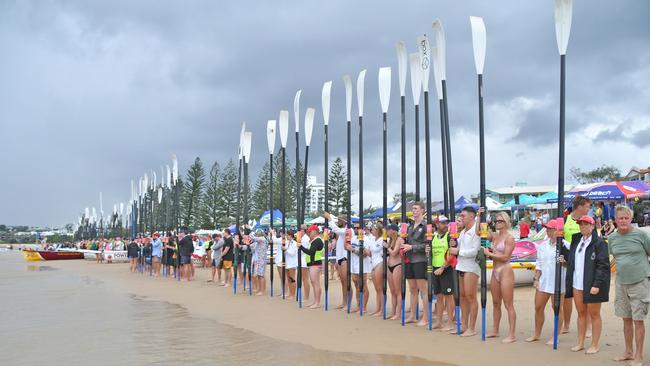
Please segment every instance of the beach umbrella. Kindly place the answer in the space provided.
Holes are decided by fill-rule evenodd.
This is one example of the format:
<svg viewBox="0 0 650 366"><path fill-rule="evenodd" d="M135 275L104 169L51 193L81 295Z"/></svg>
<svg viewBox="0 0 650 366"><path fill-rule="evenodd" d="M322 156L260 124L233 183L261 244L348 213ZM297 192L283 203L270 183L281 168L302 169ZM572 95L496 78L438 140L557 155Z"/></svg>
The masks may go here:
<svg viewBox="0 0 650 366"><path fill-rule="evenodd" d="M565 99L566 53L570 34L572 17L572 0L555 0L555 23L556 37L560 59L561 66L560 85L560 111L559 134L559 166L558 189L558 197L564 197L564 174L565 152ZM561 264L559 260L561 254L562 242L562 238L559 234L557 238L556 251L555 286L554 301L554 335L553 348L557 351L558 327L561 296L560 290L561 288ZM563 223L564 218L563 215L564 203L563 199L558 199L558 220Z"/></svg>
<svg viewBox="0 0 650 366"><path fill-rule="evenodd" d="M470 16L470 22L472 34L473 50L476 71L478 76L478 101L479 123L479 131L480 187L480 207L486 208L485 159L484 117L483 104L483 73L486 50L486 29L482 18L478 17ZM486 262L484 256L481 262L481 278L480 289L482 318L481 319L481 339L485 342L486 316L487 290L487 279ZM483 212L480 216L480 231L482 248L487 247L487 226L486 216L487 212Z"/></svg>
<svg viewBox="0 0 650 366"><path fill-rule="evenodd" d="M273 204L273 153L275 148L276 132L276 120L269 120L267 123L267 143L269 151L269 199L270 221L270 228L273 229L273 215L274 211ZM270 296L273 297L273 281L274 277L273 272L274 267L273 264L274 259L273 252L273 239L271 236L270 245L270 252L271 254L269 263L270 271Z"/></svg>
<svg viewBox="0 0 650 366"><path fill-rule="evenodd" d="M387 212L388 208L387 199L388 194L387 191L387 113L390 100L391 78L391 67L380 67L378 77L380 102L382 111L383 129L383 225L386 226L387 222ZM405 123L404 118L404 88L402 88L402 77L400 76L401 108L402 107L401 119L402 139L402 188L404 191L405 181L405 176L404 153L405 151L404 142L405 137L404 128ZM383 250L383 303L383 319L385 319L386 312L386 308L387 262L387 251L385 247ZM405 66L406 50L403 41L397 45L398 59L400 67L400 75Z"/></svg>
<svg viewBox="0 0 650 366"><path fill-rule="evenodd" d="M347 226L348 229L352 228L351 191L351 132L351 124L352 92L352 82L349 75L345 75L343 78L345 88L346 102L347 134L347 215L348 219ZM351 296L351 251L347 250L347 257L346 269L347 279L346 284L347 304L347 313L350 314Z"/></svg>
<svg viewBox="0 0 650 366"><path fill-rule="evenodd" d="M446 49L444 29L440 20L435 20L432 26L436 40L436 46L432 51L434 59L434 72L437 76L436 82L438 91L442 96L442 101L441 105L444 112L444 131L445 151L446 173L442 175L447 177L448 191L447 201L449 204L450 221L455 222L455 217L453 175L450 138L446 88ZM458 275L456 272L454 288L455 287L454 295L456 306L457 332L460 336L460 305L458 279Z"/></svg>
<svg viewBox="0 0 650 366"><path fill-rule="evenodd" d="M359 212L361 216L363 212L363 180L363 121L364 87L366 70L364 69L359 74L357 80L357 97L359 117L359 145L358 149L359 179ZM359 290L359 306L360 316L363 316L363 292L364 286L363 275L364 277L363 262L364 245L363 234L363 230L360 228L358 237L359 241L359 272L361 276Z"/></svg>
<svg viewBox="0 0 650 366"><path fill-rule="evenodd" d="M281 199L282 221L282 241L284 244L284 236L286 233L286 183L286 149L288 134L288 128L289 112L285 110L281 110L279 118L279 127L281 146L281 154L282 160L281 171ZM286 253L284 249L282 249L282 299L285 299L286 275Z"/></svg>
<svg viewBox="0 0 650 366"><path fill-rule="evenodd" d="M332 81L326 81L323 86L321 99L323 119L324 123L324 179L325 183L324 202L324 211L329 213L329 194L328 173L329 169L328 164L328 129L330 109L331 89ZM329 272L329 259L328 240L327 233L325 233L325 255L324 278L325 300L325 311L329 310L328 309Z"/></svg>
<svg viewBox="0 0 650 366"><path fill-rule="evenodd" d="M419 47L420 62L420 66L422 78L422 87L424 91L425 111L425 175L426 183L425 187L426 193L426 222L428 226L427 231L427 244L428 248L427 253L427 288L428 310L428 325L430 331L432 328L432 314L434 295L432 289L432 280L433 272L431 264L431 235L432 231L430 228L431 223L432 203L431 193L430 142L429 105L428 96L430 69L431 61L430 63L431 52L429 42L425 33L417 39Z"/></svg>

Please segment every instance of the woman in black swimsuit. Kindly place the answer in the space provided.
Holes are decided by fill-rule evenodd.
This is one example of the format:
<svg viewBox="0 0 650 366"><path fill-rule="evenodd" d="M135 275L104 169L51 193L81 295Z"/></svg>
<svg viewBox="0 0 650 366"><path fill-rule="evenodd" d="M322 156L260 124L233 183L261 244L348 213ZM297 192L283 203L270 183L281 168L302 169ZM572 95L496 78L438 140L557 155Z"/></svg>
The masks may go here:
<svg viewBox="0 0 650 366"><path fill-rule="evenodd" d="M401 303L400 298L401 294L402 262L400 254L400 248L403 243L403 239L398 236L398 226L394 224L389 224L387 229L388 233L388 242L384 244L388 250L388 282L391 295L391 304L392 314L389 319L393 320L399 318L401 313Z"/></svg>

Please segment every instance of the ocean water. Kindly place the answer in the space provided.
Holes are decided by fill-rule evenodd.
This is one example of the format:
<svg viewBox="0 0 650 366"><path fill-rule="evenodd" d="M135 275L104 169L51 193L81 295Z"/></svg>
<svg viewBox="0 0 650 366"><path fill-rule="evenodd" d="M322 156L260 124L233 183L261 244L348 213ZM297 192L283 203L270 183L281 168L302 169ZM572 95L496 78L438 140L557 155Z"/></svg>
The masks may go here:
<svg viewBox="0 0 650 366"><path fill-rule="evenodd" d="M18 252L0 252L0 366L23 365L219 365L376 365L437 365L422 359L403 356L373 355L323 351L305 345L281 341L210 320L194 317L183 308L173 304L142 299L130 294L116 292L102 282L101 278L81 275L51 266L46 262L25 262Z"/></svg>

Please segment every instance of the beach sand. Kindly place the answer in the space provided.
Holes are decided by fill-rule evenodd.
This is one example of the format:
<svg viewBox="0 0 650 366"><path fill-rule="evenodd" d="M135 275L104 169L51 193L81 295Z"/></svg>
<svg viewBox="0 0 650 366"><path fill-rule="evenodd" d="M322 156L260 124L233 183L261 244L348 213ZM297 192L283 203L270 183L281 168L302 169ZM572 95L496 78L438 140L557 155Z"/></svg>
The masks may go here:
<svg viewBox="0 0 650 366"><path fill-rule="evenodd" d="M413 356L433 361L459 365L498 364L554 365L565 363L576 365L613 365L612 358L623 351L622 321L614 316L613 302L614 288L610 293L610 302L602 305L603 331L601 342L601 352L595 355L586 355L582 352L573 353L568 349L576 343L576 311L573 312L571 332L560 337L558 350L554 352L545 342L551 337L553 321L552 310L548 306L545 326L540 341L531 343L523 341L533 333L533 305L534 289L530 287L518 287L515 292L515 305L517 312L517 342L513 344L501 344L500 338L490 339L483 343L480 339L480 307L477 322L478 335L470 338L462 338L439 331L432 331L413 325L401 326L399 321L385 321L378 317L361 316L331 309L340 303L341 294L339 280L330 281L330 309L327 313L322 309L299 309L295 300L281 300L278 281L275 285L276 297L262 296L250 296L240 288L237 296L233 295L232 288L226 288L205 281L210 277L210 269L196 269L196 281L186 282L129 273L127 264L100 265L90 261L52 261L49 265L100 279L114 290L133 294L141 298L172 303L184 307L192 316L213 320L277 339L300 343L324 350L378 354L389 354ZM507 318L504 310L501 326L501 336L505 335L507 327ZM374 308L374 288L370 284L369 310ZM491 324L491 299L488 294L488 331ZM646 337L646 349L649 342Z"/></svg>

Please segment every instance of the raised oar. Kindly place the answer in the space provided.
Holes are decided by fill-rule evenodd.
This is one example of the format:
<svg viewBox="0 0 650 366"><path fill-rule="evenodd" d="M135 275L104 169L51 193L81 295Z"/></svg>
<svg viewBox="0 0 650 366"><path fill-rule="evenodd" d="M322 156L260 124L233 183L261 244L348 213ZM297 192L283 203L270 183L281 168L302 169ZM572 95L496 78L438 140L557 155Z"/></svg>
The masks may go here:
<svg viewBox="0 0 650 366"><path fill-rule="evenodd" d="M276 134L276 120L269 120L267 123L267 142L269 150L269 196L270 218L270 227L269 234L273 229L273 209L274 211L273 202L273 154L275 146ZM274 247L272 235L269 235L270 239L270 258L269 262L270 274L270 296L273 297L274 283L273 284L274 274Z"/></svg>
<svg viewBox="0 0 650 366"><path fill-rule="evenodd" d="M176 155L172 155L172 179L174 186L174 195L173 212L174 216L173 221L174 221L175 231L176 235L178 235L180 227L180 221L179 198L179 194L178 173L179 175L178 163ZM176 240L177 262L176 270L177 274L177 279L179 282L181 278L180 273L180 253L178 250L178 240Z"/></svg>
<svg viewBox="0 0 650 366"><path fill-rule="evenodd" d="M345 87L346 101L347 132L347 219L348 217L347 224L348 229L352 228L351 192L351 117L352 95L352 82L349 75L345 75L343 79ZM347 279L346 283L347 295L347 313L350 314L351 296L351 251L347 250Z"/></svg>
<svg viewBox="0 0 650 366"><path fill-rule="evenodd" d="M237 294L237 281L239 264L238 262L239 252L238 254L239 247L242 239L240 227L241 207L241 191L243 150L245 130L245 122L244 122L240 133L240 137L238 151L239 169L238 173L237 196L236 230L239 240L239 244L233 247L234 257L234 273L233 290L233 294Z"/></svg>
<svg viewBox="0 0 650 366"><path fill-rule="evenodd" d="M475 66L478 77L479 124L479 146L480 168L480 206L484 209L486 206L485 161L484 121L483 104L483 73L486 50L486 29L482 18L470 16ZM486 319L487 285L486 259L484 254L480 263L481 269L481 304L482 318L481 339L485 342ZM480 228L482 249L487 247L487 229L486 212L482 212L480 216Z"/></svg>
<svg viewBox="0 0 650 366"><path fill-rule="evenodd" d="M401 274L401 324L404 328L405 324L405 305L406 287L406 283L405 272L404 270L405 266L404 255L400 250L401 264L402 269ZM400 224L400 230L399 234L403 241L403 244L406 244L407 236L408 225L405 221Z"/></svg>
<svg viewBox="0 0 650 366"><path fill-rule="evenodd" d="M559 135L559 154L558 199L558 220L563 226L564 186L565 141L565 79L566 73L565 64L566 52L570 35L572 16L572 0L555 0L555 23L556 37L561 64L560 87L560 112ZM559 315L561 296L561 264L559 259L563 245L563 238L560 230L557 237L556 250L555 284L554 299L554 336L553 347L556 351L557 346L559 327Z"/></svg>
<svg viewBox="0 0 650 366"><path fill-rule="evenodd" d="M432 306L434 298L432 288L431 244L432 235L431 224L432 209L431 180L430 132L429 115L429 102L428 96L430 68L430 48L428 39L426 35L421 35L418 39L420 58L420 69L422 73L422 84L424 92L425 110L425 158L426 200L427 246L426 250L427 254L427 289L428 311L428 322L429 330L432 329Z"/></svg>
<svg viewBox="0 0 650 366"><path fill-rule="evenodd" d="M329 196L328 173L329 168L328 165L328 130L330 107L331 92L332 80L324 83L322 91L322 109L324 124L324 180L325 185L324 204L325 212L329 212ZM325 311L328 311L328 300L329 278L329 237L327 229L324 230L325 248L324 284L325 294Z"/></svg>
<svg viewBox="0 0 650 366"><path fill-rule="evenodd" d="M305 154L304 167L302 204L300 206L302 211L301 214L301 224L303 224L305 216L306 196L306 186L308 169L308 165L309 147L311 142L315 112L315 108L308 108L305 115ZM300 278L302 281L302 252L299 251L298 255L299 263L299 270L301 274ZM299 301L300 303L300 307L302 307L302 288L301 286L300 297ZM308 235L305 232L304 235Z"/></svg>
<svg viewBox="0 0 650 366"><path fill-rule="evenodd" d="M359 296L359 306L360 316L363 316L363 292L365 283L364 276L364 270L363 266L364 252L363 227L363 146L363 115L364 93L365 75L367 70L363 69L359 74L357 80L357 97L359 117L359 141L358 154L359 176L359 221L360 226L359 237L359 273L360 277Z"/></svg>
<svg viewBox="0 0 650 366"><path fill-rule="evenodd" d="M296 155L295 167L296 193L296 206L297 226L296 239L298 239L302 225L302 221L300 203L300 177L299 166L300 162L299 157L299 142L300 110L299 106L301 93L299 89L294 98L294 107L295 129ZM297 270L297 277L296 300L301 308L302 306L302 256L299 250L297 256L298 263Z"/></svg>
<svg viewBox="0 0 650 366"><path fill-rule="evenodd" d="M448 185L448 200L450 216L450 220L455 222L455 205L452 162L449 125L446 90L446 72L445 49L445 39L444 30L440 21L436 20L433 24L433 30L436 37L436 44L435 51L432 50L435 61L435 65L434 69L440 81L440 85L438 86L441 90L442 96L442 103L444 114L444 134L446 161L447 169L446 174ZM455 300L459 300L456 302L457 332L460 335L461 326L460 321L460 313L459 284L457 272L455 276Z"/></svg>
<svg viewBox="0 0 650 366"><path fill-rule="evenodd" d="M390 100L391 78L391 67L381 67L378 76L380 102L382 111L383 129L383 218L383 225L386 226L388 221L387 214L388 207L387 202L387 136L387 113ZM383 320L386 316L386 296L387 274L387 250L384 246L383 251L383 314ZM404 95L400 80L402 112L401 127L402 125L402 153L404 154L405 150L404 143ZM402 60L400 45L403 46L403 42L397 45L398 53L398 60L401 66ZM405 168L403 164L402 167L402 179L404 179L405 173ZM403 47L403 57L406 58L406 49ZM402 157L402 164L404 163L404 157Z"/></svg>
<svg viewBox="0 0 650 366"><path fill-rule="evenodd" d="M248 202L248 166L250 157L252 142L252 132L246 131L244 135L243 159L244 163L244 208L243 221L246 226L248 223L248 209L249 211ZM248 247L245 256L244 266L245 270L248 265L248 274L249 296L252 296L252 286L251 261L252 255L250 247L250 238L247 245ZM246 275L244 271L244 284L246 280Z"/></svg>
<svg viewBox="0 0 650 366"><path fill-rule="evenodd" d="M282 233L281 235L282 243L285 243L286 225L286 147L288 135L288 128L289 112L285 110L280 111L279 126L281 145L281 156L282 160L281 169L282 169L281 176L281 198L282 220ZM282 299L285 299L286 287L286 252L284 248L281 248L282 252Z"/></svg>

